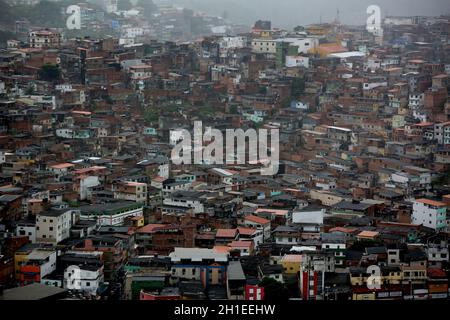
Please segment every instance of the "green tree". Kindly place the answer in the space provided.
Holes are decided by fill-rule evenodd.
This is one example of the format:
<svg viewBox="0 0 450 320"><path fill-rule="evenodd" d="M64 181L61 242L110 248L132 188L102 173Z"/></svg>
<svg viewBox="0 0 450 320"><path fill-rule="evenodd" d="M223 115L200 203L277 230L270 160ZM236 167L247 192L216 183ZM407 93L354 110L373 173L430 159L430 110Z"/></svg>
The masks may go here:
<svg viewBox="0 0 450 320"><path fill-rule="evenodd" d="M3 0L0 0L0 20L2 23L3 24L10 24L14 22L14 14L12 9L10 5Z"/></svg>
<svg viewBox="0 0 450 320"><path fill-rule="evenodd" d="M168 104L168 105L164 107L164 110L170 113L175 113L179 111L182 106L175 104Z"/></svg>
<svg viewBox="0 0 450 320"><path fill-rule="evenodd" d="M36 24L49 27L60 27L64 26L65 22L65 16L61 13L63 8L65 8L63 3L59 3L53 2L47 0L43 0L34 6L29 6L24 8L26 14L25 17L30 21Z"/></svg>
<svg viewBox="0 0 450 320"><path fill-rule="evenodd" d="M205 115L210 116L215 114L215 111L213 106L207 104L203 106L202 105L199 109L199 112L201 115Z"/></svg>
<svg viewBox="0 0 450 320"><path fill-rule="evenodd" d="M60 79L61 73L60 68L56 65L50 64L46 64L41 67L41 68L39 72L39 76L41 80L52 82L50 81L57 81Z"/></svg>
<svg viewBox="0 0 450 320"><path fill-rule="evenodd" d="M432 182L432 184L434 188L438 188L446 185L450 185L450 172L447 172L438 177L437 179Z"/></svg>
<svg viewBox="0 0 450 320"><path fill-rule="evenodd" d="M64 12L68 5L74 4L71 0L67 0L56 2L55 1L43 0L34 5L24 5L6 6L3 4L4 0L0 0L0 21L7 24L10 24L16 20L23 19L30 21L34 25L42 27L64 27L66 16L61 12Z"/></svg>
<svg viewBox="0 0 450 320"><path fill-rule="evenodd" d="M107 95L103 97L103 98L108 105L113 105L114 103L114 101L110 95Z"/></svg>
<svg viewBox="0 0 450 320"><path fill-rule="evenodd" d="M118 3L118 10L121 11L127 11L132 9L133 7L132 2L131 4L130 0L119 0Z"/></svg>
<svg viewBox="0 0 450 320"><path fill-rule="evenodd" d="M280 102L282 108L290 108L291 106L292 99L289 97L285 98Z"/></svg>
<svg viewBox="0 0 450 320"><path fill-rule="evenodd" d="M355 251L365 251L366 248L375 247L381 244L377 242L372 240L357 240L359 241L355 241L350 248L350 250Z"/></svg>
<svg viewBox="0 0 450 320"><path fill-rule="evenodd" d="M224 20L227 20L229 18L229 14L227 10L225 10L221 13L223 14L221 15Z"/></svg>
<svg viewBox="0 0 450 320"><path fill-rule="evenodd" d="M236 114L238 113L238 109L237 105L234 105L230 106L229 110L230 114Z"/></svg>
<svg viewBox="0 0 450 320"><path fill-rule="evenodd" d="M158 121L159 121L159 113L155 110L150 110L152 109L148 110L144 113L144 118L146 122L150 123L154 123Z"/></svg>
<svg viewBox="0 0 450 320"><path fill-rule="evenodd" d="M305 89L305 82L303 78L295 78L292 83L291 89L292 95L293 97L297 98L302 94L304 93Z"/></svg>
<svg viewBox="0 0 450 320"><path fill-rule="evenodd" d="M31 84L29 84L25 90L25 94L28 95L32 95L34 92L34 86Z"/></svg>
<svg viewBox="0 0 450 320"><path fill-rule="evenodd" d="M254 122L253 124L253 128L256 130L258 130L262 128L263 128L264 124L264 122Z"/></svg>
<svg viewBox="0 0 450 320"><path fill-rule="evenodd" d="M152 0L141 0L138 2L138 6L143 8L143 12L145 16L149 16L156 12L157 11L157 7Z"/></svg>
<svg viewBox="0 0 450 320"><path fill-rule="evenodd" d="M289 300L289 290L281 283L271 278L270 278L265 277L260 283L260 286L264 288L265 301L281 302Z"/></svg>
<svg viewBox="0 0 450 320"><path fill-rule="evenodd" d="M8 40L16 39L16 35L10 31L0 31L0 47L6 47L7 43L7 39Z"/></svg>
<svg viewBox="0 0 450 320"><path fill-rule="evenodd" d="M258 90L260 94L265 95L267 94L267 87L265 86L260 86Z"/></svg>

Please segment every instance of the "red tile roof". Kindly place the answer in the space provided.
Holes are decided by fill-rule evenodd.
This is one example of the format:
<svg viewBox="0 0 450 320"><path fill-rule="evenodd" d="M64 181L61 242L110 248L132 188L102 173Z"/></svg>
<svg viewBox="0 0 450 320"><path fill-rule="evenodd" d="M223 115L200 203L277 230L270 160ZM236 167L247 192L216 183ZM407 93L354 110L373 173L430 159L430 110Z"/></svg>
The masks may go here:
<svg viewBox="0 0 450 320"><path fill-rule="evenodd" d="M375 231L363 231L356 236L360 237L369 238L373 238L379 235L379 232Z"/></svg>
<svg viewBox="0 0 450 320"><path fill-rule="evenodd" d="M74 173L78 175L79 174L85 174L100 171L108 168L100 166L94 166L92 167L79 169L74 172Z"/></svg>
<svg viewBox="0 0 450 320"><path fill-rule="evenodd" d="M224 238L235 238L237 234L237 229L218 229L216 235L216 239L217 237Z"/></svg>
<svg viewBox="0 0 450 320"><path fill-rule="evenodd" d="M256 213L269 213L273 215L280 216L286 216L289 212L289 210L275 209L261 208L256 210Z"/></svg>
<svg viewBox="0 0 450 320"><path fill-rule="evenodd" d="M251 215L245 217L245 220L256 223L264 225L265 224L270 223L270 221L266 219L257 216Z"/></svg>
<svg viewBox="0 0 450 320"><path fill-rule="evenodd" d="M329 230L329 232L336 232L349 233L349 234L353 233L359 229L353 228L338 227L334 227Z"/></svg>
<svg viewBox="0 0 450 320"><path fill-rule="evenodd" d="M136 232L139 233L151 233L155 232L158 228L161 228L167 225L164 224L149 224L141 228Z"/></svg>
<svg viewBox="0 0 450 320"><path fill-rule="evenodd" d="M156 177L151 180L155 182L159 182L161 183L165 181L166 180L167 180L166 178L159 176Z"/></svg>
<svg viewBox="0 0 450 320"><path fill-rule="evenodd" d="M328 54L335 53L347 52L348 50L342 46L337 44L323 44L319 46L320 49Z"/></svg>
<svg viewBox="0 0 450 320"><path fill-rule="evenodd" d="M446 204L444 202L436 201L428 199L417 199L416 202L417 202L433 206L440 207L446 207Z"/></svg>
<svg viewBox="0 0 450 320"><path fill-rule="evenodd" d="M443 279L447 278L447 274L441 269L435 268L431 268L427 270L427 273L428 277L433 278L443 278Z"/></svg>
<svg viewBox="0 0 450 320"><path fill-rule="evenodd" d="M230 253L228 252L232 249L228 246L214 246L213 249L216 253Z"/></svg>
<svg viewBox="0 0 450 320"><path fill-rule="evenodd" d="M230 243L229 246L233 248L250 248L252 246L253 242L254 241L234 241Z"/></svg>
<svg viewBox="0 0 450 320"><path fill-rule="evenodd" d="M253 235L257 230L253 228L238 227L239 234L244 235Z"/></svg>
<svg viewBox="0 0 450 320"><path fill-rule="evenodd" d="M51 165L50 168L57 169L62 169L74 167L74 164L68 163L61 163L59 164Z"/></svg>

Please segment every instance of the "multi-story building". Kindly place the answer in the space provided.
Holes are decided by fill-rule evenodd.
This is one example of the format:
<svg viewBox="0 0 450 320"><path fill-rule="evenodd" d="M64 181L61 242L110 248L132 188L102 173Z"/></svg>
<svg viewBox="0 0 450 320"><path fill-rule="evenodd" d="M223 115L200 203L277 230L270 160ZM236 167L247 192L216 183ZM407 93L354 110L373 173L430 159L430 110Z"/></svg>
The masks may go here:
<svg viewBox="0 0 450 320"><path fill-rule="evenodd" d="M36 221L22 220L17 223L16 228L16 236L27 236L29 240L29 242L34 243L36 242Z"/></svg>
<svg viewBox="0 0 450 320"><path fill-rule="evenodd" d="M346 239L344 235L328 233L323 233L321 236L322 242L321 247L322 251L327 252L333 252L335 257L335 264L337 268L346 266L345 265Z"/></svg>
<svg viewBox="0 0 450 320"><path fill-rule="evenodd" d="M83 206L79 208L81 214L81 218L89 220L95 220L98 225L106 225L115 226L123 224L124 220L128 217L132 217L143 216L143 203L138 203L123 201L118 202L114 202L103 204Z"/></svg>
<svg viewBox="0 0 450 320"><path fill-rule="evenodd" d="M102 252L102 261L104 265L103 271L105 281L115 281L118 279L119 273L127 257L127 251L122 240L111 236L105 235L107 236L97 236L84 239L74 247L73 251L84 253L87 252L93 253ZM101 277L99 268L96 272L99 278ZM94 278L94 274L90 274L90 278Z"/></svg>
<svg viewBox="0 0 450 320"><path fill-rule="evenodd" d="M402 283L405 285L425 285L427 280L427 270L425 266L411 265L413 266L403 265L400 267L402 271Z"/></svg>
<svg viewBox="0 0 450 320"><path fill-rule="evenodd" d="M117 12L118 10L118 0L103 0L103 6L106 12L109 14L113 12Z"/></svg>
<svg viewBox="0 0 450 320"><path fill-rule="evenodd" d="M67 268L64 272L64 280L63 287L66 289L78 291L83 293L87 293L95 296L100 286L104 281L104 269L103 265L82 265L78 266L74 265Z"/></svg>
<svg viewBox="0 0 450 320"><path fill-rule="evenodd" d="M73 187L74 191L77 192L79 196L78 196L80 200L85 200L90 199L92 195L91 191L92 189L91 188L99 186L101 184L98 176L90 175L78 175L75 179Z"/></svg>
<svg viewBox="0 0 450 320"><path fill-rule="evenodd" d="M15 257L15 268L16 280L22 285L26 285L32 283L40 283L43 278L56 270L56 266L57 254L56 250L49 248L43 248L27 245L16 252Z"/></svg>
<svg viewBox="0 0 450 320"><path fill-rule="evenodd" d="M36 242L41 243L51 243L55 245L64 240L70 237L70 230L73 225L79 220L80 212L77 210L71 210L64 209L60 210L54 210L42 212L36 216Z"/></svg>
<svg viewBox="0 0 450 320"><path fill-rule="evenodd" d="M335 257L333 252L318 252L310 251L302 253L302 259L300 271L300 289L301 297L305 300L312 300L323 299L324 293L324 286L326 273L335 272Z"/></svg>
<svg viewBox="0 0 450 320"><path fill-rule="evenodd" d="M204 287L207 287L211 285L224 285L226 280L226 273L228 262L228 254L216 252L212 249L192 248L176 248L173 252L169 254L170 259L173 264L171 270L171 281L176 282L183 280L194 280L201 281Z"/></svg>
<svg viewBox="0 0 450 320"><path fill-rule="evenodd" d="M145 203L147 202L148 191L146 183L124 181L115 185L114 196L115 199Z"/></svg>
<svg viewBox="0 0 450 320"><path fill-rule="evenodd" d="M266 240L270 238L271 234L271 221L267 219L257 216L253 215L249 215L242 219L241 224L246 227L255 228L253 229L261 230L263 233L264 240Z"/></svg>
<svg viewBox="0 0 450 320"><path fill-rule="evenodd" d="M57 48L61 46L62 40L62 34L55 30L46 29L42 30L37 30L29 32L29 42L31 48Z"/></svg>
<svg viewBox="0 0 450 320"><path fill-rule="evenodd" d="M149 65L138 65L136 66L130 66L129 71L130 69L130 74L131 80L136 81L141 80L145 80L150 78L152 73L152 67Z"/></svg>
<svg viewBox="0 0 450 320"><path fill-rule="evenodd" d="M194 214L205 213L204 199L202 199L203 193L194 191L178 191L166 196L163 201L163 205L166 206L180 207L192 210Z"/></svg>
<svg viewBox="0 0 450 320"><path fill-rule="evenodd" d="M241 263L237 261L231 261L228 266L227 271L227 296L229 300L244 300L245 295L246 279Z"/></svg>
<svg viewBox="0 0 450 320"><path fill-rule="evenodd" d="M150 178L161 177L165 178L169 178L169 172L170 166L169 161L167 158L161 157L157 157L149 160L144 160L138 163L138 166L140 166L144 168L146 173Z"/></svg>
<svg viewBox="0 0 450 320"><path fill-rule="evenodd" d="M268 39L256 39L252 41L252 51L256 53L276 54L277 50L277 42L276 40Z"/></svg>
<svg viewBox="0 0 450 320"><path fill-rule="evenodd" d="M448 241L441 237L437 236L428 240L425 251L428 257L428 265L431 267L435 267L442 268L448 263L449 259L449 250Z"/></svg>
<svg viewBox="0 0 450 320"><path fill-rule="evenodd" d="M352 131L351 129L333 126L327 126L326 129L328 138L335 140L336 140L347 143L351 142L352 135Z"/></svg>
<svg viewBox="0 0 450 320"><path fill-rule="evenodd" d="M438 232L446 230L447 226L447 205L443 202L426 199L418 199L413 202L412 224L422 225L431 228Z"/></svg>
<svg viewBox="0 0 450 320"><path fill-rule="evenodd" d="M302 255L294 254L287 254L282 257L281 262L282 265L285 273L290 274L296 274L301 271L300 270L302 259Z"/></svg>
<svg viewBox="0 0 450 320"><path fill-rule="evenodd" d="M417 93L410 93L409 96L409 107L414 110L416 110L421 109L424 105L424 93L419 93L415 92Z"/></svg>
<svg viewBox="0 0 450 320"><path fill-rule="evenodd" d="M434 124L434 137L440 145L441 144L446 145L450 145L450 121L447 122L437 123Z"/></svg>

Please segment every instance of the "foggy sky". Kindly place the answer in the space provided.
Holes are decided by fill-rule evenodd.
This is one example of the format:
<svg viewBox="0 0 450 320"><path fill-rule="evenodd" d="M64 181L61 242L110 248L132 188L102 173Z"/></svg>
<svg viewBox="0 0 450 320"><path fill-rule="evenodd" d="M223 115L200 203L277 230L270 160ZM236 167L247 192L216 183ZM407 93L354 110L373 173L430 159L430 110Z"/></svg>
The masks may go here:
<svg viewBox="0 0 450 320"><path fill-rule="evenodd" d="M305 25L319 22L321 17L323 22L330 22L334 20L337 14L337 9L339 8L341 22L345 24L364 24L367 18L366 9L370 4L376 4L380 6L382 11L383 17L387 14L390 15L433 15L450 14L450 0L154 0L155 4L161 2L178 4L185 7L203 11L211 14L222 15L224 11L227 11L229 17L233 22L244 23L249 25L259 19L266 19L271 20L274 26L289 28L299 25Z"/></svg>

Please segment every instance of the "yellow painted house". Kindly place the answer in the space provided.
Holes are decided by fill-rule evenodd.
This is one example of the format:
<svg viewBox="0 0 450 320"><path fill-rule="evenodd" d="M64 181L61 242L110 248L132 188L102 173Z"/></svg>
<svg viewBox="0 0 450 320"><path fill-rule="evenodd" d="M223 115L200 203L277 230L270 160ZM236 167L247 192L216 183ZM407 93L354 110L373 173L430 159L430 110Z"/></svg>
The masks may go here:
<svg viewBox="0 0 450 320"><path fill-rule="evenodd" d="M281 263L283 267L284 272L288 274L296 274L301 271L300 270L301 265L302 257L301 255L287 254L289 255L285 255L281 260Z"/></svg>
<svg viewBox="0 0 450 320"><path fill-rule="evenodd" d="M352 300L356 301L367 300L375 300L376 296L376 293L374 292L353 292L352 296Z"/></svg>
<svg viewBox="0 0 450 320"><path fill-rule="evenodd" d="M381 269L380 280L382 284L401 284L403 279L403 270L398 267L386 267ZM370 276L365 268L352 268L350 274L350 282L353 287L366 286L369 276Z"/></svg>
<svg viewBox="0 0 450 320"><path fill-rule="evenodd" d="M333 30L333 26L328 24L315 24L306 27L306 31L311 35L324 36L330 34Z"/></svg>
<svg viewBox="0 0 450 320"><path fill-rule="evenodd" d="M309 50L309 53L318 55L321 57L326 57L330 55L330 54L347 52L348 50L340 44L338 43L326 43L319 45L319 46Z"/></svg>
<svg viewBox="0 0 450 320"><path fill-rule="evenodd" d="M20 267L21 265L29 260L29 254L31 253L32 249L31 247L25 246L25 248L24 249L20 249L15 253L14 260L15 278L16 280L20 280Z"/></svg>

